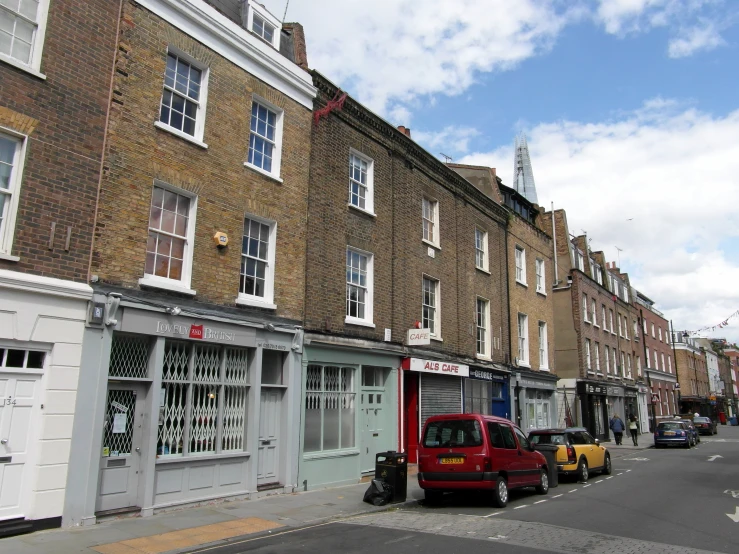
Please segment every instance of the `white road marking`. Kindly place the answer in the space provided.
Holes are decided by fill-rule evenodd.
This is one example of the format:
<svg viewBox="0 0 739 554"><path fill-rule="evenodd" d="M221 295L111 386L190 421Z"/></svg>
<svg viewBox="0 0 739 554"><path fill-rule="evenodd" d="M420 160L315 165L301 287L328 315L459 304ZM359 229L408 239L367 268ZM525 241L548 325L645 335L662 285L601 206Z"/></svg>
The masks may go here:
<svg viewBox="0 0 739 554"><path fill-rule="evenodd" d="M723 456L719 455L712 455L714 456L710 456L707 461L711 462L718 458L723 458Z"/></svg>
<svg viewBox="0 0 739 554"><path fill-rule="evenodd" d="M577 492L577 490L579 489L573 489L567 492L571 493Z"/></svg>
<svg viewBox="0 0 739 554"><path fill-rule="evenodd" d="M528 507L528 505L521 505L516 507L515 506L514 510L520 509L526 507Z"/></svg>
<svg viewBox="0 0 739 554"><path fill-rule="evenodd" d="M736 510L734 514L726 514L730 519L736 523L739 523L739 507L736 507Z"/></svg>
<svg viewBox="0 0 739 554"><path fill-rule="evenodd" d="M618 472L617 476L623 475L623 472L619 473Z"/></svg>
<svg viewBox="0 0 739 554"><path fill-rule="evenodd" d="M627 470L626 471L626 472L630 472L633 470L629 469Z"/></svg>
<svg viewBox="0 0 739 554"><path fill-rule="evenodd" d="M496 513L492 513L485 516L481 516L484 518L488 518L494 516L499 515L503 512L494 512Z"/></svg>
<svg viewBox="0 0 739 554"><path fill-rule="evenodd" d="M542 500L541 500L534 502L534 504L538 504L543 503L547 501L546 499Z"/></svg>
<svg viewBox="0 0 739 554"><path fill-rule="evenodd" d="M614 478L612 477L614 476L610 476L605 479L607 480Z"/></svg>
<svg viewBox="0 0 739 554"><path fill-rule="evenodd" d="M586 484L582 486L584 487L582 488L586 488L592 485L590 484Z"/></svg>
<svg viewBox="0 0 739 554"><path fill-rule="evenodd" d="M552 497L554 500L554 498L558 498L564 495L562 494L557 495Z"/></svg>
<svg viewBox="0 0 739 554"><path fill-rule="evenodd" d="M600 480L599 480L595 482L596 484L601 482L604 480L602 479Z"/></svg>

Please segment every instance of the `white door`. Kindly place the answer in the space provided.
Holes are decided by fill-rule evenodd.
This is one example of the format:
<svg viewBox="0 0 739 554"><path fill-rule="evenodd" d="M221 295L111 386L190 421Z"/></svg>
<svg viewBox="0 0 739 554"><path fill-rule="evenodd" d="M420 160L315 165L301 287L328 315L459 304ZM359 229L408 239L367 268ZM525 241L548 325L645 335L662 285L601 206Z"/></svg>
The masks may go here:
<svg viewBox="0 0 739 554"><path fill-rule="evenodd" d="M257 486L262 485L278 483L279 438L281 407L281 401L283 393L283 389L262 388L261 394L259 432Z"/></svg>
<svg viewBox="0 0 739 554"><path fill-rule="evenodd" d="M37 415L38 406L37 402L40 395L40 376L2 373L0 377L0 520L24 516L25 503L30 495L27 490L33 463L30 450L37 443L37 436L32 433L32 424Z"/></svg>
<svg viewBox="0 0 739 554"><path fill-rule="evenodd" d="M96 507L96 512L103 512L140 507L138 499L138 481L141 459L142 427L145 390L142 385L134 383L109 383L103 431L103 446Z"/></svg>

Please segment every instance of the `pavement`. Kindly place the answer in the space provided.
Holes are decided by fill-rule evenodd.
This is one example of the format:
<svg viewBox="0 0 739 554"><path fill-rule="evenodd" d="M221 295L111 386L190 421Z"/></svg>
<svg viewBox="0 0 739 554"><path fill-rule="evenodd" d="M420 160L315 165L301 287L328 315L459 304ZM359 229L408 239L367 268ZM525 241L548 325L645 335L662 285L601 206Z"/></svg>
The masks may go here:
<svg viewBox="0 0 739 554"><path fill-rule="evenodd" d="M125 517L105 520L93 526L50 530L0 539L0 554L151 554L184 552L203 547L217 547L247 536L262 536L297 528L344 520L356 516L392 510L402 506L398 504L376 507L361 501L368 484L364 482L355 485L283 495L275 495L253 500L211 502L207 505L174 509L147 517ZM651 448L652 440L651 434L643 434L639 446L633 446L630 441L622 445L604 442L614 460ZM410 466L406 506L413 506L424 497L415 477L415 466Z"/></svg>

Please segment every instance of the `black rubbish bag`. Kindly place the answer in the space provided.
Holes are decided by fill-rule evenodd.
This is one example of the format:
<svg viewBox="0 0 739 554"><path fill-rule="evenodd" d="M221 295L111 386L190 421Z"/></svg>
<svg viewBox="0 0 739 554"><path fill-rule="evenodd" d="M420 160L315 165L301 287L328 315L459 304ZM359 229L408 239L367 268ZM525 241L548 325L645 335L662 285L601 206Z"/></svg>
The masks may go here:
<svg viewBox="0 0 739 554"><path fill-rule="evenodd" d="M381 506L386 504L392 500L393 495L391 486L385 482L379 479L373 479L370 485L364 495L363 501L377 506Z"/></svg>

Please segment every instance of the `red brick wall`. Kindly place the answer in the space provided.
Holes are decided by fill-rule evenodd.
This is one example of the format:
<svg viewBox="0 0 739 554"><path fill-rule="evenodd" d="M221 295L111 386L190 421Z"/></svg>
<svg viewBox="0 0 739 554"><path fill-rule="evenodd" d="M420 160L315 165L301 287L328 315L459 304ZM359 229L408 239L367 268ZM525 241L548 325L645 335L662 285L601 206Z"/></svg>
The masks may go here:
<svg viewBox="0 0 739 554"><path fill-rule="evenodd" d="M90 252L112 66L115 47L119 2L112 0L51 0L40 68L47 80L40 79L0 61L0 126L29 135L12 254L21 258L18 262L0 260L0 268L82 282L86 281ZM57 223L53 248L48 248L51 223ZM68 227L72 227L69 252L64 250Z"/></svg>

